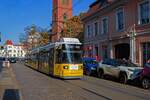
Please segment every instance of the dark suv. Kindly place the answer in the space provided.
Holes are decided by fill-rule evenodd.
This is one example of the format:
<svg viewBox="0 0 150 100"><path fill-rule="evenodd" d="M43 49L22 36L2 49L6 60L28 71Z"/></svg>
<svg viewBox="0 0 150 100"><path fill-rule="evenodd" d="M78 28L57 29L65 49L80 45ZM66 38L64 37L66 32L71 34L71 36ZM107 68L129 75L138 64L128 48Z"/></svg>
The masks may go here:
<svg viewBox="0 0 150 100"><path fill-rule="evenodd" d="M95 58L83 58L82 61L83 59L84 72L85 74L91 76L89 75L95 74L96 76L97 72L97 69L98 63Z"/></svg>
<svg viewBox="0 0 150 100"><path fill-rule="evenodd" d="M140 80L142 87L146 89L150 88L150 63L146 63L145 66L140 75Z"/></svg>

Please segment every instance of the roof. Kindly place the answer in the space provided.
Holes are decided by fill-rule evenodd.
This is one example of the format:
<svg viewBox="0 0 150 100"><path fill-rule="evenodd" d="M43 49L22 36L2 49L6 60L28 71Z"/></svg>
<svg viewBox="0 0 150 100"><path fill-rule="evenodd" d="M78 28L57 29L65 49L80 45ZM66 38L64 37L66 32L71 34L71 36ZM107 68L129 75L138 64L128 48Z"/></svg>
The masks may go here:
<svg viewBox="0 0 150 100"><path fill-rule="evenodd" d="M102 0L97 0L94 2L89 6L90 8L94 6L100 2Z"/></svg>
<svg viewBox="0 0 150 100"><path fill-rule="evenodd" d="M103 8L107 7L113 3L114 2L119 0L96 0L96 1L92 3L89 7L89 9L86 14L82 17L82 21L86 18L87 18L92 15L96 12L103 9Z"/></svg>
<svg viewBox="0 0 150 100"><path fill-rule="evenodd" d="M5 44L8 45L13 45L13 44L12 40L7 40Z"/></svg>

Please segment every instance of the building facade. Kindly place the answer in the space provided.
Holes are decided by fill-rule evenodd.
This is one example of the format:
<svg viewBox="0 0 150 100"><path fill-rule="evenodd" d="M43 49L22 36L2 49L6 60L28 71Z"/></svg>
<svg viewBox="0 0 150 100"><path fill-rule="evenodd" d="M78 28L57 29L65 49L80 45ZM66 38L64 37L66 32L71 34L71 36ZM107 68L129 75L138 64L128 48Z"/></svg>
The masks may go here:
<svg viewBox="0 0 150 100"><path fill-rule="evenodd" d="M53 9L52 24L52 32L51 36L52 34L51 38L53 42L58 41L60 39L62 30L63 29L63 25L68 18L69 20L72 16L72 0L53 0Z"/></svg>
<svg viewBox="0 0 150 100"><path fill-rule="evenodd" d="M107 58L126 59L130 59L135 63L142 65L149 59L150 59L150 1L148 0L98 0L91 4L87 13L83 18L82 20L84 23L84 56L100 56L102 59Z"/></svg>
<svg viewBox="0 0 150 100"><path fill-rule="evenodd" d="M26 52L23 47L22 45L14 45L11 40L7 40L4 46L3 45L0 51L0 57L8 57L9 58L10 57L23 58L25 57Z"/></svg>

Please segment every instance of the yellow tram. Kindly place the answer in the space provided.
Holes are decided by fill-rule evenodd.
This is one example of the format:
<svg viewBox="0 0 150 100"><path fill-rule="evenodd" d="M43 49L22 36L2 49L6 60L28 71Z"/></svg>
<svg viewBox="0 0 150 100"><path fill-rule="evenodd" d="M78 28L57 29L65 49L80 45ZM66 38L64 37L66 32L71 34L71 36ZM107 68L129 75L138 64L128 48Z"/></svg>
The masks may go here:
<svg viewBox="0 0 150 100"><path fill-rule="evenodd" d="M61 42L51 43L48 44L48 45L41 47L36 48L30 51L30 52L27 56L27 60L26 65L27 65L41 72L52 75L58 77L66 79L75 78L82 78L83 74L83 66L81 57L82 53L81 45L82 45L78 39L74 38L63 38L59 41Z"/></svg>

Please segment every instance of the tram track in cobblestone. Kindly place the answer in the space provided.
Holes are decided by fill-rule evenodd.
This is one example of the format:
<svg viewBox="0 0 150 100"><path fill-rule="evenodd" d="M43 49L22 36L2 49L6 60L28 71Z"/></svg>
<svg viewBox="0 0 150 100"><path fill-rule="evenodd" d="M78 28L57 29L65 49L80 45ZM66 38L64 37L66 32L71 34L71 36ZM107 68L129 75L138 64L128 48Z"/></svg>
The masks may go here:
<svg viewBox="0 0 150 100"><path fill-rule="evenodd" d="M23 96L25 96L26 100L39 100L43 99L46 100L50 100L47 98L54 98L51 100L117 100L128 100L126 99L133 100L148 100L150 95L148 90L145 90L138 88L126 85L124 85L114 82L97 78L89 76L85 76L81 79L71 80L64 80L57 78L52 77L48 75L47 76L32 69L23 65L24 64L16 63L18 64L13 64L13 69L15 70L16 76L19 82L23 92ZM27 89L28 87L29 89L29 90ZM33 99L28 99L31 98Z"/></svg>
<svg viewBox="0 0 150 100"><path fill-rule="evenodd" d="M91 87L84 87L84 85L81 86L80 84L82 83L87 84L94 86L98 86L96 87L100 89L98 90L102 89L109 90L109 91L113 91L115 96L115 94L118 95L116 94L124 95L128 95L132 98L133 97L139 98L145 100L149 99L148 94L141 93L144 92L150 92L147 90L140 92L142 91L139 92L138 90L137 92L133 91L129 90L131 91L127 91L125 88L126 86L121 87L123 88L117 88L115 85L115 87L111 85L109 86L104 85L104 83L97 83L96 81L84 80L70 80L72 81L68 80L65 80L65 82L66 82L73 85L81 88L85 90L95 94L99 96L103 97L109 100L111 98L107 98L107 96L105 96L99 93L95 92L97 90L93 91L93 89L88 89ZM141 94L143 95L138 95Z"/></svg>

